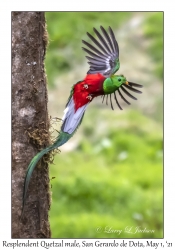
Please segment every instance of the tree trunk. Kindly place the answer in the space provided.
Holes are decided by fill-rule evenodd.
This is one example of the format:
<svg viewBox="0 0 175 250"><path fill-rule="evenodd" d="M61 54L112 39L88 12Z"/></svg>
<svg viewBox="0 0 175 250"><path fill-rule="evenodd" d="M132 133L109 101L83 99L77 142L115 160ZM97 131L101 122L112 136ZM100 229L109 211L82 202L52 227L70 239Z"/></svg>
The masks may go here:
<svg viewBox="0 0 175 250"><path fill-rule="evenodd" d="M50 200L48 164L42 160L40 166L35 169L33 173L27 194L27 199L22 220L20 220L22 205L23 188L27 167L34 155L40 150L49 145L49 125L47 105L47 93L46 80L44 66L44 60L47 41L47 33L45 29L45 21L44 12L12 12L12 238L50 238L50 227L48 219L48 213L50 206Z"/></svg>

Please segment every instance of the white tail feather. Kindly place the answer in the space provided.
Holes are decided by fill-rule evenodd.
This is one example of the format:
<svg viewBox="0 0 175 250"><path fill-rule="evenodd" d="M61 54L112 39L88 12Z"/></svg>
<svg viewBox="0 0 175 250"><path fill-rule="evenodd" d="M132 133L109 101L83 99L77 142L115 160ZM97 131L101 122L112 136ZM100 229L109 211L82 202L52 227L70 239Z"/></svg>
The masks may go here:
<svg viewBox="0 0 175 250"><path fill-rule="evenodd" d="M78 126L85 111L87 107L88 103L81 107L75 112L74 102L73 98L73 96L67 105L66 109L64 110L64 114L62 120L63 120L62 129L63 132L66 132L70 134L73 133Z"/></svg>

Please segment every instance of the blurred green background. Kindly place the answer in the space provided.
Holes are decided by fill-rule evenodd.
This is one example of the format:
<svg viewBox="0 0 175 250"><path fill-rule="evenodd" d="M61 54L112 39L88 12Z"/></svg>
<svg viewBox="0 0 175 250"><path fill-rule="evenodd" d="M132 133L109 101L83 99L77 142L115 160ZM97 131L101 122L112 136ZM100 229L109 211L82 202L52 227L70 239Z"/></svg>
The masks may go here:
<svg viewBox="0 0 175 250"><path fill-rule="evenodd" d="M115 33L120 49L120 60L121 66L117 74L124 74L128 80L144 85L142 95L135 94L137 101L127 98L133 104L129 106L121 100L122 112L116 106L113 112L109 106L101 103L101 97L96 98L89 106L81 126L72 139L61 148L61 153L55 157L54 164L50 165L50 171L52 198L52 203L50 213L50 221L53 238L163 238L163 12L46 12L46 17L49 40L45 63L49 89L49 114L53 117L62 117L64 108L72 85L85 77L88 67L82 47L82 39L89 41L86 32L93 34L93 27L97 28L101 25L107 28L111 26ZM61 123L52 125L59 130ZM131 228L131 233L126 232L126 227ZM122 230L120 234L115 230ZM139 230L136 232L137 226Z"/></svg>

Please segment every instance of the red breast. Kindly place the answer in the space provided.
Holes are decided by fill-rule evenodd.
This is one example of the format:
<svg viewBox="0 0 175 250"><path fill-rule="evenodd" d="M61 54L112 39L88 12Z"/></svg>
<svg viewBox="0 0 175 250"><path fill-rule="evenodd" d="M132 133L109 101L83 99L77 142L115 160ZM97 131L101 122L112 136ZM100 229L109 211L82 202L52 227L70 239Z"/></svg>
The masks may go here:
<svg viewBox="0 0 175 250"><path fill-rule="evenodd" d="M75 104L75 111L79 108L83 106L89 102L93 100L93 98L99 95L102 95L103 93L103 83L106 78L100 74L98 73L96 74L90 74L86 75L85 79L81 82L77 83L74 87L74 92L73 97ZM88 98L89 95L92 95L92 99L90 101Z"/></svg>

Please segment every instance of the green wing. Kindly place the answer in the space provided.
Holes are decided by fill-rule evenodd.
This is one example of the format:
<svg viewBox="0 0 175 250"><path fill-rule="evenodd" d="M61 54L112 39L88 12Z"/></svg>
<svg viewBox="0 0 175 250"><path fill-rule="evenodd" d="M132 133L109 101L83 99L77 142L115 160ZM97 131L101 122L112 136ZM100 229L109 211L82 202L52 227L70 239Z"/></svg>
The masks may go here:
<svg viewBox="0 0 175 250"><path fill-rule="evenodd" d="M109 35L107 32L101 25L100 27L102 32L102 36L94 27L94 31L97 36L99 40L95 39L92 35L87 32L88 37L89 37L96 46L96 47L87 42L83 40L82 41L88 48L89 49L82 47L84 51L88 53L91 57L87 56L85 57L89 60L88 63L90 64L90 68L87 74L92 74L99 73L106 77L106 78L109 77L114 74L118 70L120 66L119 57L119 48L113 31L110 26L109 29Z"/></svg>

